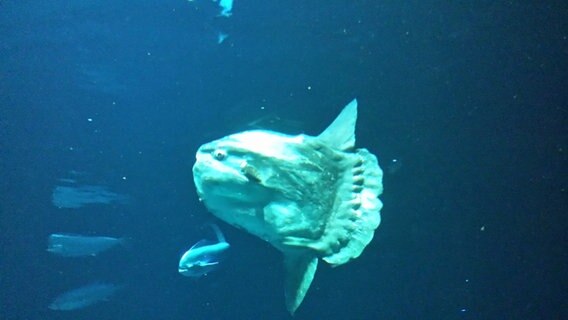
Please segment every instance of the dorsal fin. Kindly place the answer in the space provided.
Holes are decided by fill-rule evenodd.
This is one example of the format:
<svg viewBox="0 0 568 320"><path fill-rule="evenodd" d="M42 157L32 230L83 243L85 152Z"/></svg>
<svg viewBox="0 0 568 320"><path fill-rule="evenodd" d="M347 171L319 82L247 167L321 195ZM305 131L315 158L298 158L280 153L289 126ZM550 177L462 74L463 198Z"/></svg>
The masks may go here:
<svg viewBox="0 0 568 320"><path fill-rule="evenodd" d="M337 117L318 137L319 139L324 141L325 144L332 146L340 150L346 150L354 147L355 143L355 128L357 117L357 100L353 99L350 103L346 105L342 111Z"/></svg>
<svg viewBox="0 0 568 320"><path fill-rule="evenodd" d="M206 239L201 239L203 240L200 240L191 247L190 250L195 249L197 248L206 246L214 244L212 242Z"/></svg>
<svg viewBox="0 0 568 320"><path fill-rule="evenodd" d="M215 233L219 243L224 242L226 242L225 238L220 229L216 224L212 223L209 224L209 225L213 230Z"/></svg>

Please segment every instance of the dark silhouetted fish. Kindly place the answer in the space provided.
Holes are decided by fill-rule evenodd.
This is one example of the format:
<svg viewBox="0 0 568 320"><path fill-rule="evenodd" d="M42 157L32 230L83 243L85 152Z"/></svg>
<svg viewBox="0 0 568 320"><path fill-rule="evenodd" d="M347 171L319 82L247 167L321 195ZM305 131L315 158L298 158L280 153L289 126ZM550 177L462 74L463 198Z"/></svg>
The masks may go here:
<svg viewBox="0 0 568 320"><path fill-rule="evenodd" d="M61 311L67 311L81 309L99 302L108 300L120 287L113 284L105 283L95 283L66 292L57 297L48 307L49 309Z"/></svg>
<svg viewBox="0 0 568 320"><path fill-rule="evenodd" d="M95 256L100 253L118 245L124 245L128 240L124 238L117 238L101 236L88 236L69 234L51 234L48 239L48 246L47 251L54 254L67 257Z"/></svg>
<svg viewBox="0 0 568 320"><path fill-rule="evenodd" d="M52 195L52 203L59 208L70 208L75 209L91 204L124 204L128 202L128 197L126 196L109 191L106 187L94 185L85 185L83 186L74 187L68 186L56 186Z"/></svg>

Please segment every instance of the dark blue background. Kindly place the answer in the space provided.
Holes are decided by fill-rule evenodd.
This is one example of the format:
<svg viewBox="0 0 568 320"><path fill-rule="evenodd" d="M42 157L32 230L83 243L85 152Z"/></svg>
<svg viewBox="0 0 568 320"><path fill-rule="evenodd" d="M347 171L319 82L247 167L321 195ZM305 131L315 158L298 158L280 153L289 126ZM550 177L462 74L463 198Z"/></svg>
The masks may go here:
<svg viewBox="0 0 568 320"><path fill-rule="evenodd" d="M359 99L358 146L370 148L385 169L383 222L361 258L334 270L321 262L316 278L295 319L554 319L565 315L567 290L567 116L568 8L562 1L357 1L235 0L232 18L218 18L216 4L208 0L50 1L5 0L0 3L0 319L289 319L284 306L282 256L266 243L221 223L232 248L230 257L219 271L197 281L181 277L176 270L180 253L211 232L203 225L213 219L197 199L190 172L196 150L200 144L233 132L249 129L248 123L267 115L283 118L267 126L290 133L319 134L354 96ZM45 253L47 235L55 231L132 237L132 249L112 251L93 259L62 259ZM54 208L50 196L59 179L69 177L69 170L83 171L82 183L105 185L132 198L128 205L90 206L75 210ZM127 285L109 302L69 313L47 310L50 301L63 291L100 279ZM217 45L218 30L231 36ZM400 168L391 165L397 158Z"/></svg>

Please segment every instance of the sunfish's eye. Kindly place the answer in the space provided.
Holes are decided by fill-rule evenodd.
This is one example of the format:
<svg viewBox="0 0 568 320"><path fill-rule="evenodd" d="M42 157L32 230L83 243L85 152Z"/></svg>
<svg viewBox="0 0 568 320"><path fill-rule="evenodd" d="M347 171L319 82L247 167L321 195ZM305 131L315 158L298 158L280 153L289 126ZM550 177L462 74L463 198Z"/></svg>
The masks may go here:
<svg viewBox="0 0 568 320"><path fill-rule="evenodd" d="M218 149L213 152L213 155L215 159L220 161L226 158L227 154L226 151Z"/></svg>

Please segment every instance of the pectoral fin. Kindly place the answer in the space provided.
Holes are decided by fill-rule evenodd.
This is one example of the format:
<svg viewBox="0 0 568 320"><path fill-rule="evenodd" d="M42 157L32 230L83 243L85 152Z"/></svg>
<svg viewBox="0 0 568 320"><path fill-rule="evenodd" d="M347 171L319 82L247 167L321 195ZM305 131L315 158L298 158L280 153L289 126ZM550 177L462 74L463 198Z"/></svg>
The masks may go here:
<svg viewBox="0 0 568 320"><path fill-rule="evenodd" d="M257 169L249 164L247 161L243 161L240 165L241 169L241 173L251 182L257 183L261 183L261 179Z"/></svg>
<svg viewBox="0 0 568 320"><path fill-rule="evenodd" d="M289 312L293 315L302 302L310 286L315 274L317 268L318 258L310 254L295 254L285 253L285 264L286 276L285 291L286 305Z"/></svg>

